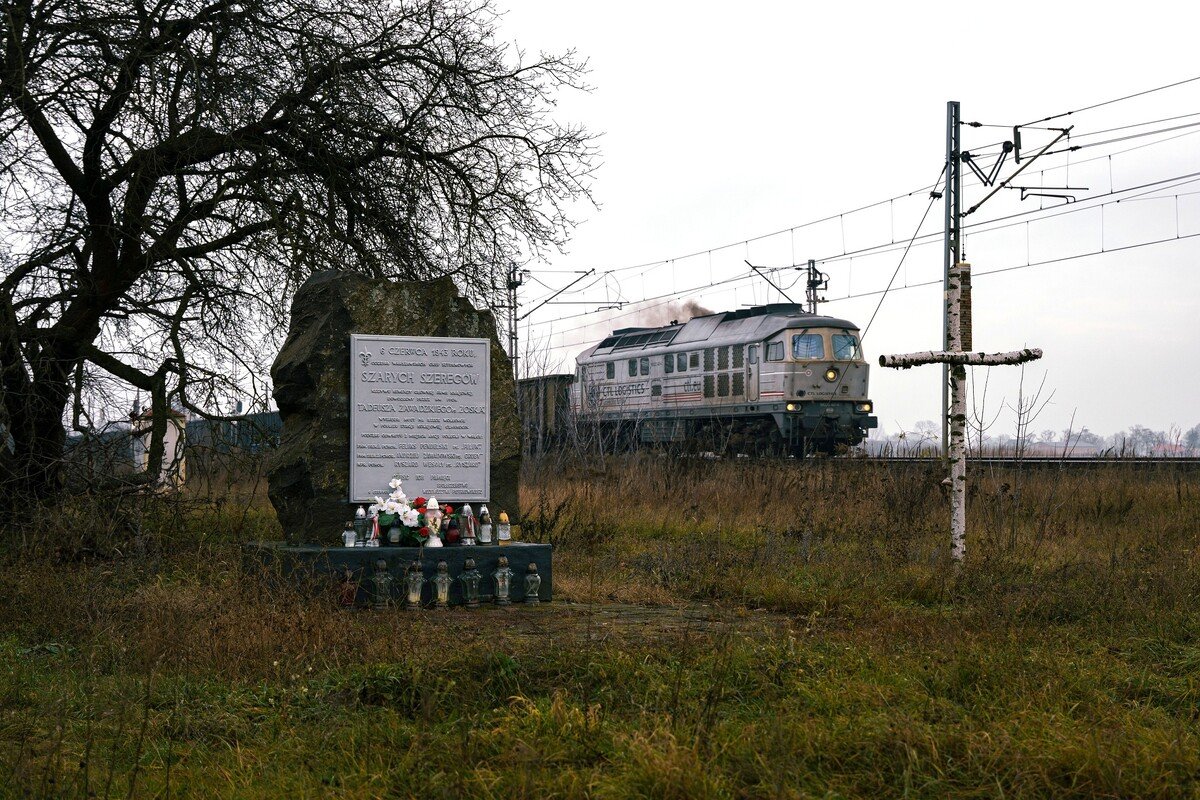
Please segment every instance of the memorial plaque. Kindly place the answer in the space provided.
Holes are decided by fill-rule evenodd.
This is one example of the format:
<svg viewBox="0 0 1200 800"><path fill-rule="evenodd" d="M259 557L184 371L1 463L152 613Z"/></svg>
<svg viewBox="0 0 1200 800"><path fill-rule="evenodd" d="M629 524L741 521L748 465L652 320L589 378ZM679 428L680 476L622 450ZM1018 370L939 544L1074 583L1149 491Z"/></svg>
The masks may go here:
<svg viewBox="0 0 1200 800"><path fill-rule="evenodd" d="M350 501L367 502L389 493L389 480L400 477L408 496L435 496L442 502L486 501L490 499L490 341L485 339L404 337L351 334L350 425Z"/></svg>

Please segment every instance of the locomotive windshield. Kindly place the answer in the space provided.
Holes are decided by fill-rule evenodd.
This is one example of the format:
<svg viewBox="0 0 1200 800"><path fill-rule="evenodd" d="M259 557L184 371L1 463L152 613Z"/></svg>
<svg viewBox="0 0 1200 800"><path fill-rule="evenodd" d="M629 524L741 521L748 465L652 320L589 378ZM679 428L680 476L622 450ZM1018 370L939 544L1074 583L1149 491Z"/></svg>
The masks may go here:
<svg viewBox="0 0 1200 800"><path fill-rule="evenodd" d="M824 346L823 335L816 333L801 333L792 336L792 354L794 359L803 360L824 359Z"/></svg>
<svg viewBox="0 0 1200 800"><path fill-rule="evenodd" d="M835 360L857 360L860 358L859 351L859 344L856 336L848 334L833 334L831 338L833 347Z"/></svg>

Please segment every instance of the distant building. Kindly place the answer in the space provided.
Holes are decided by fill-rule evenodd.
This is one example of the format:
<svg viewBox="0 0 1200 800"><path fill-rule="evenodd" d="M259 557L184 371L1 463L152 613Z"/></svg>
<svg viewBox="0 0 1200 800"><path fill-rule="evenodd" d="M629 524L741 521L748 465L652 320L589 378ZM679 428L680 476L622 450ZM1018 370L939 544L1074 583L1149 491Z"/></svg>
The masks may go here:
<svg viewBox="0 0 1200 800"><path fill-rule="evenodd" d="M159 474L159 482L162 486L176 488L181 487L186 479L186 462L185 453L187 416L176 409L168 409L168 422L164 436L161 470ZM153 413L150 408L132 415L134 462L138 469L144 471L150 468L149 462L152 434Z"/></svg>

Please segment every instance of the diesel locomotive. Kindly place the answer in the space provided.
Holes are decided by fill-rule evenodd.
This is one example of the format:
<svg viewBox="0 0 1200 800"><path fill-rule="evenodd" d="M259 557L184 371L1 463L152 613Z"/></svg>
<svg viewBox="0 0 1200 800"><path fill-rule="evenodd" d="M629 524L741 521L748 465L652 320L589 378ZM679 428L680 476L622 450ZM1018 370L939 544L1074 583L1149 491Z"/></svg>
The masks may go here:
<svg viewBox="0 0 1200 800"><path fill-rule="evenodd" d="M858 327L849 321L811 313L799 304L778 303L701 316L659 327L619 329L578 356L569 397L576 423L606 429L644 444L693 445L702 449L756 454L834 452L859 444L878 424L868 392L869 368L861 351Z"/></svg>

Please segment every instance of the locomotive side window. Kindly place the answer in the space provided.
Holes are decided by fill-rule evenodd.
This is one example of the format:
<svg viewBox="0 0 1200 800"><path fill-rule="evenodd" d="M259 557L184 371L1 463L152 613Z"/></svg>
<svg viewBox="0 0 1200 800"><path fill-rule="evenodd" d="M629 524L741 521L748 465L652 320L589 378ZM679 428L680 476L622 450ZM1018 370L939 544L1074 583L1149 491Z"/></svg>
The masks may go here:
<svg viewBox="0 0 1200 800"><path fill-rule="evenodd" d="M733 346L732 355L732 365L735 369L744 367L744 348L740 345Z"/></svg>
<svg viewBox="0 0 1200 800"><path fill-rule="evenodd" d="M758 345L749 345L748 362L751 365L756 365L758 362Z"/></svg>
<svg viewBox="0 0 1200 800"><path fill-rule="evenodd" d="M650 371L649 366L649 357L643 357L639 359L640 371L641 376L648 376Z"/></svg>
<svg viewBox="0 0 1200 800"><path fill-rule="evenodd" d="M784 343L781 341L767 343L766 356L766 360L769 362L782 361L784 358Z"/></svg>
<svg viewBox="0 0 1200 800"><path fill-rule="evenodd" d="M609 380L615 377L615 362L610 361L606 363L606 376Z"/></svg>
<svg viewBox="0 0 1200 800"><path fill-rule="evenodd" d="M805 334L797 334L792 336L792 356L798 360L824 359L824 345L823 338L820 334L809 333Z"/></svg>
<svg viewBox="0 0 1200 800"><path fill-rule="evenodd" d="M688 369L690 370L699 368L700 364L700 354L697 352L693 352L688 355Z"/></svg>
<svg viewBox="0 0 1200 800"><path fill-rule="evenodd" d="M704 370L711 373L714 369L715 361L715 352L714 348L708 348L704 350Z"/></svg>
<svg viewBox="0 0 1200 800"><path fill-rule="evenodd" d="M745 392L745 374L742 372L732 373L732 394L735 396L742 396Z"/></svg>
<svg viewBox="0 0 1200 800"><path fill-rule="evenodd" d="M638 365L636 357L635 359L628 359L628 374L631 378L637 376Z"/></svg>
<svg viewBox="0 0 1200 800"><path fill-rule="evenodd" d="M677 363L677 371L682 372L686 372L688 368L687 358L687 354L683 353L679 353L676 357Z"/></svg>
<svg viewBox="0 0 1200 800"><path fill-rule="evenodd" d="M671 354L666 354L664 357L664 372L671 375L674 371L675 357Z"/></svg>
<svg viewBox="0 0 1200 800"><path fill-rule="evenodd" d="M831 337L834 354L835 360L855 360L859 357L857 337L849 334L835 334Z"/></svg>
<svg viewBox="0 0 1200 800"><path fill-rule="evenodd" d="M721 397L725 397L729 395L730 384L729 373L720 373L718 376L718 389L717 394Z"/></svg>
<svg viewBox="0 0 1200 800"><path fill-rule="evenodd" d="M717 368L721 370L727 369L729 366L729 346L723 346L718 349L718 361Z"/></svg>

